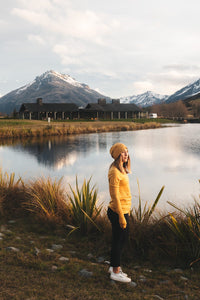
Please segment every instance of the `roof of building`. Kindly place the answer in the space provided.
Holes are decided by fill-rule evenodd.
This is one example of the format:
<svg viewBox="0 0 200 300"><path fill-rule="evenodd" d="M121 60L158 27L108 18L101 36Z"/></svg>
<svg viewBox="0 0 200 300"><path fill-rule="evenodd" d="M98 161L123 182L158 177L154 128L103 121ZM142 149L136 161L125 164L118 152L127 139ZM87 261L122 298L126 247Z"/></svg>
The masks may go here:
<svg viewBox="0 0 200 300"><path fill-rule="evenodd" d="M112 112L122 112L133 111L137 112L141 111L139 107L134 104L125 103L119 104L121 103L114 103L106 104L102 105L93 103L89 103L85 108L85 110L90 111L95 111Z"/></svg>
<svg viewBox="0 0 200 300"><path fill-rule="evenodd" d="M72 103L40 103L42 104L34 103L23 103L20 108L20 112L58 112L64 112L69 111L71 112L76 111L78 110L78 106L76 104Z"/></svg>

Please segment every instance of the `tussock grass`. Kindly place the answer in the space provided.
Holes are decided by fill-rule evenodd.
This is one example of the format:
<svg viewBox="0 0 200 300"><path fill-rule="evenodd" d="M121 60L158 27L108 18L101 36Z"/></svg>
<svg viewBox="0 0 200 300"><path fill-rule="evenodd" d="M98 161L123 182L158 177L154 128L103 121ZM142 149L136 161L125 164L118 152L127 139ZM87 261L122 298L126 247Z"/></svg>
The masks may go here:
<svg viewBox="0 0 200 300"><path fill-rule="evenodd" d="M0 214L5 216L20 215L24 213L24 211L22 207L22 204L24 196L24 191L25 189L23 180L20 178L16 180L15 177L15 173L11 173L10 175L6 172L4 173L1 168L0 171Z"/></svg>
<svg viewBox="0 0 200 300"><path fill-rule="evenodd" d="M26 196L27 200L24 203L24 205L28 211L29 211L33 214L38 218L43 221L51 223L62 223L65 221L69 220L69 211L68 207L66 203L66 198L63 186L62 185L62 177L58 182L55 178L54 182L50 177L46 178L39 178L38 180L29 182L26 188Z"/></svg>
<svg viewBox="0 0 200 300"><path fill-rule="evenodd" d="M98 237L104 243L101 248L110 243L111 228L106 213L106 209L97 203L98 193L95 186L90 187L90 179L84 181L80 188L76 177L76 187L69 186L69 190L65 189L62 184L62 179L53 181L51 178L40 178L34 181L24 183L21 178L15 180L15 173L9 175L0 171L0 211L1 217L6 219L22 217L29 217L29 220L38 221L41 226L49 224L56 228L60 226L64 229L66 235L73 232L73 235L78 236L80 232L82 238L92 236ZM141 206L141 200L139 195L138 207L134 208L131 213L130 224L130 235L129 246L125 256L127 260L132 261L135 259L145 261L153 260L155 264L174 264L186 267L198 267L200 260L200 205L197 199L192 207L185 211L178 208L174 205L176 212L171 212L167 214L161 214L156 211L156 206L162 194L164 185L152 205L145 204L143 208Z"/></svg>
<svg viewBox="0 0 200 300"><path fill-rule="evenodd" d="M0 186L1 206L0 230L2 239L0 239L0 252L1 268L0 277L1 285L0 298L5 300L9 299L111 299L115 298L126 299L153 299L159 297L163 299L199 299L199 241L200 229L199 202L195 200L194 206L187 210L183 210L173 205L176 211L166 215L159 214L156 210L156 206L162 194L163 186L152 205L147 204L142 208L140 198L137 206L131 213L130 224L130 239L128 245L124 250L123 264L124 270L137 283L137 287L120 283L110 284L108 272L108 264L98 263L98 258L103 256L105 260L109 260L111 232L111 227L106 214L106 210L97 205L98 192L95 186L90 187L90 179L84 181L80 188L77 180L75 188L71 187L67 192L62 185L62 179L54 181L50 178L42 178L26 183L20 178L16 180L14 172L10 175L1 171L0 176ZM94 274L91 278L80 277L80 270L86 269ZM75 231L69 235L68 225L85 229ZM49 252L53 244L61 244L62 248L53 252ZM11 246L20 249L17 253L7 249ZM64 256L70 259L65 263L59 259ZM180 273L176 271L177 267L185 267ZM55 226L45 226L49 223ZM17 189L19 193L16 198ZM101 228L100 232L97 227Z"/></svg>
<svg viewBox="0 0 200 300"><path fill-rule="evenodd" d="M172 258L174 255L174 250L179 261L185 261L185 266L189 265L192 266L200 263L200 204L196 199L193 207L186 209L182 209L178 207L174 204L170 202L168 203L171 205L179 212L177 213L170 213L170 218L168 221L168 225L170 229L171 229L175 236L176 244L176 248L174 248L171 254Z"/></svg>

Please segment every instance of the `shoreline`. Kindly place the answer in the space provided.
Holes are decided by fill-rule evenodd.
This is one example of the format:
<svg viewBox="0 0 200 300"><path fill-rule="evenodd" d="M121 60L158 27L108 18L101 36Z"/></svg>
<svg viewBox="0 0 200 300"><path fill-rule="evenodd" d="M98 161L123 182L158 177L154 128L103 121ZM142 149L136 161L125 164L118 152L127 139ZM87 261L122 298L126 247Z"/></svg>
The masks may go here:
<svg viewBox="0 0 200 300"><path fill-rule="evenodd" d="M157 122L146 122L142 123L130 121L87 121L51 122L49 125L46 121L12 120L0 120L0 138L2 139L34 137L60 136L76 134L81 134L96 133L118 131L132 131L136 130L151 129L160 128L163 126Z"/></svg>

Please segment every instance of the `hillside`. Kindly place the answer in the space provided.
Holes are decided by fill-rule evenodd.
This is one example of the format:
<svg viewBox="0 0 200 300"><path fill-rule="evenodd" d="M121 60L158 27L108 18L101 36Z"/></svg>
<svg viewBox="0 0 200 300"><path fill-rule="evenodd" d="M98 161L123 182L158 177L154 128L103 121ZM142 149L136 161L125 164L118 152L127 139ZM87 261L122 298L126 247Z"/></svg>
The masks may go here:
<svg viewBox="0 0 200 300"><path fill-rule="evenodd" d="M74 103L80 106L84 106L88 103L96 103L98 98L109 98L91 89L88 85L80 83L68 75L64 75L53 71L48 71L41 75L42 76L37 76L34 81L9 93L4 96L0 98L0 111L4 113L11 113L14 109L18 110L22 103L31 103L35 102L37 98L42 97L44 103Z"/></svg>
<svg viewBox="0 0 200 300"><path fill-rule="evenodd" d="M200 93L200 79L198 79L198 80L184 87L173 94L166 100L166 103L172 103L180 100L184 100L194 96Z"/></svg>

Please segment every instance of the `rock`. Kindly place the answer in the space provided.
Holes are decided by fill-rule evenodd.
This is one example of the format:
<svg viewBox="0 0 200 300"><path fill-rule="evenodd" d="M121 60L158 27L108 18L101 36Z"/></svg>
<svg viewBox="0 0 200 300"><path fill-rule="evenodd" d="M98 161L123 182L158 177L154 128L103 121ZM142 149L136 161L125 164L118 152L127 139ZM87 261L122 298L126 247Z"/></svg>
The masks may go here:
<svg viewBox="0 0 200 300"><path fill-rule="evenodd" d="M137 265L133 267L135 268L133 269L140 269L142 267L138 265Z"/></svg>
<svg viewBox="0 0 200 300"><path fill-rule="evenodd" d="M40 252L40 251L36 246L35 249L35 255L38 256L38 255Z"/></svg>
<svg viewBox="0 0 200 300"><path fill-rule="evenodd" d="M69 261L69 258L65 257L60 257L59 260L65 262Z"/></svg>
<svg viewBox="0 0 200 300"><path fill-rule="evenodd" d="M90 253L87 255L88 259L92 259L93 257L94 256Z"/></svg>
<svg viewBox="0 0 200 300"><path fill-rule="evenodd" d="M178 273L183 273L183 270L179 268L177 268L173 270L175 271L173 272Z"/></svg>
<svg viewBox="0 0 200 300"><path fill-rule="evenodd" d="M98 263L102 263L106 260L102 257L98 257L97 260Z"/></svg>
<svg viewBox="0 0 200 300"><path fill-rule="evenodd" d="M110 283L111 285L116 286L116 282L113 280L111 280Z"/></svg>
<svg viewBox="0 0 200 300"><path fill-rule="evenodd" d="M184 281L188 281L188 278L184 277L185 276L180 276L180 279Z"/></svg>
<svg viewBox="0 0 200 300"><path fill-rule="evenodd" d="M6 231L6 225L1 225L0 230L1 231L3 232Z"/></svg>
<svg viewBox="0 0 200 300"><path fill-rule="evenodd" d="M136 284L138 283L131 281L129 285L134 288L138 285Z"/></svg>
<svg viewBox="0 0 200 300"><path fill-rule="evenodd" d="M93 276L93 272L88 271L85 269L81 269L83 270L79 271L79 274L84 277L89 278Z"/></svg>
<svg viewBox="0 0 200 300"><path fill-rule="evenodd" d="M53 270L51 271L55 271L59 268L55 265L53 265L51 269Z"/></svg>
<svg viewBox="0 0 200 300"><path fill-rule="evenodd" d="M139 279L141 282L146 282L147 280L145 276L141 275L140 274Z"/></svg>
<svg viewBox="0 0 200 300"><path fill-rule="evenodd" d="M18 252L21 251L17 248L10 246L11 247L7 247L6 250L14 252Z"/></svg>
<svg viewBox="0 0 200 300"><path fill-rule="evenodd" d="M170 283L170 281L168 280L164 280L159 282L162 286L162 284L165 285L166 283L166 285Z"/></svg>
<svg viewBox="0 0 200 300"><path fill-rule="evenodd" d="M145 272L151 273L153 271L150 269L144 269L144 273Z"/></svg>
<svg viewBox="0 0 200 300"><path fill-rule="evenodd" d="M8 222L9 224L13 224L17 221L13 220L9 220Z"/></svg>
<svg viewBox="0 0 200 300"><path fill-rule="evenodd" d="M4 234L0 232L0 236L1 238L4 237Z"/></svg>
<svg viewBox="0 0 200 300"><path fill-rule="evenodd" d="M53 244L52 246L52 250L59 250L63 248L63 246L59 244L57 245L58 244Z"/></svg>
<svg viewBox="0 0 200 300"><path fill-rule="evenodd" d="M70 251L68 252L72 255L76 255L76 251Z"/></svg>
<svg viewBox="0 0 200 300"><path fill-rule="evenodd" d="M52 249L47 248L46 251L50 253L53 253L55 251Z"/></svg>
<svg viewBox="0 0 200 300"><path fill-rule="evenodd" d="M158 295L153 295L153 297L160 300L164 300L164 298L163 298Z"/></svg>

